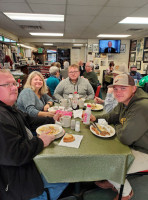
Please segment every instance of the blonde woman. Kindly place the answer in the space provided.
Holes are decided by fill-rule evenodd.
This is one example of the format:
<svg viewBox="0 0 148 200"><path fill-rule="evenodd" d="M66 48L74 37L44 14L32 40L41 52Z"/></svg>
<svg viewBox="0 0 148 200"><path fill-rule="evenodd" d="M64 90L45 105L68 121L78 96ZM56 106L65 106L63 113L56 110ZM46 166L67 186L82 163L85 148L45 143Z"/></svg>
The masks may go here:
<svg viewBox="0 0 148 200"><path fill-rule="evenodd" d="M29 74L28 78L25 85L24 84L24 88L19 95L17 102L17 107L24 112L29 114L31 116L35 116L33 117L40 116L47 117L52 117L55 115L55 111L52 111L48 112L48 108L53 105L53 101L51 97L48 95L47 94L48 90L44 80L44 78L41 73L37 71L33 71L33 72Z"/></svg>

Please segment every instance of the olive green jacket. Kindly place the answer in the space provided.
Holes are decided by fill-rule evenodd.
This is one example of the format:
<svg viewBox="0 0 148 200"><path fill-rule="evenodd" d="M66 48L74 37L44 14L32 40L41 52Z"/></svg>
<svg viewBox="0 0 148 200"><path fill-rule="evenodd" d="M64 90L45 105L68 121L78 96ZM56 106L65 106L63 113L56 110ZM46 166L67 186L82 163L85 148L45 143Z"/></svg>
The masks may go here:
<svg viewBox="0 0 148 200"><path fill-rule="evenodd" d="M132 99L130 101L128 105L129 106L126 106L122 103L118 103L118 104L110 113L100 116L98 114L97 118L105 118L108 123L110 124L114 124L115 126L116 134L118 138L122 143L127 145L139 151L143 152L148 153L148 94L141 89L137 88L136 92Z"/></svg>

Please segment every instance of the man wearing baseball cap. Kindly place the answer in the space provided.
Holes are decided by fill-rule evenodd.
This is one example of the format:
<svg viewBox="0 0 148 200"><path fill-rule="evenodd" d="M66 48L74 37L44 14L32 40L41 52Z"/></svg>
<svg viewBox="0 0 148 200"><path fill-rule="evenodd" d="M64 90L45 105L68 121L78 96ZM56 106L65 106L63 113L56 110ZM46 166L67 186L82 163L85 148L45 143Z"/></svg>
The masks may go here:
<svg viewBox="0 0 148 200"><path fill-rule="evenodd" d="M116 105L117 107L118 102L115 98L113 93L113 89L112 87L108 87L107 93L104 101L103 99L102 99L98 97L95 97L94 101L97 103L102 104L104 104L104 110L107 112L109 112L113 110ZM115 66L115 71L114 69L112 73L113 75L113 79L118 75L120 74L127 73L128 69L127 71L128 68L126 64L124 63L120 64L122 65Z"/></svg>
<svg viewBox="0 0 148 200"><path fill-rule="evenodd" d="M134 65L130 67L130 76L134 77L132 78L138 80L139 82L140 80L142 77L142 75L138 72L137 71L137 67L138 66Z"/></svg>
<svg viewBox="0 0 148 200"><path fill-rule="evenodd" d="M111 112L104 115L100 115L96 118L92 115L91 118L92 121L95 121L96 119L103 118L110 124L116 125L115 128L116 134L118 138L122 143L131 147L133 155L134 155L135 159L131 167L128 172L128 174L140 171L147 170L148 168L148 94L141 89L136 87L133 78L129 75L124 73L117 76L115 78L112 85L108 86L113 88L115 98L117 98L118 104ZM132 198L133 194L132 188L126 179L124 186L123 194L122 196L122 200L128 200ZM99 187L107 189L108 188L116 188L119 193L120 188L119 184L109 180L110 181L96 182ZM117 195L113 200L117 200L119 195Z"/></svg>

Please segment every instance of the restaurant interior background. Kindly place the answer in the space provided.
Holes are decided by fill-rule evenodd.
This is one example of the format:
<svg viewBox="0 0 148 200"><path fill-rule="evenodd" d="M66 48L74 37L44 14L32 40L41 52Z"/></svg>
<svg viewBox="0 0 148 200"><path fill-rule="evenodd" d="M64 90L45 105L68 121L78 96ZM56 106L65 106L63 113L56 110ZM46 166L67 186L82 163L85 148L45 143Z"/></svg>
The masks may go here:
<svg viewBox="0 0 148 200"><path fill-rule="evenodd" d="M99 81L102 83L103 71L107 68L110 61L114 61L115 65L119 65L124 62L129 66L136 64L140 73L145 75L148 64L148 25L146 21L145 24L126 24L118 23L126 17L148 17L147 11L148 7L148 2L145 0L138 1L138 0L89 0L42 0L42 2L39 0L0 0L0 58L2 58L2 51L11 56L12 60L18 63L18 59L21 64L26 64L28 59L33 58L40 58L43 64L47 66L55 59L63 63L64 60L68 60L72 64L77 63L81 60L85 61L93 61L97 72ZM27 19L27 15L22 19L13 20L8 17L8 13L14 13L50 14L63 15L64 21L34 21ZM99 39L117 39L121 40L121 50L119 54L99 54ZM64 36L35 36L30 34L30 32L35 33L60 33ZM101 34L112 34L119 35L114 38L102 36L98 36ZM121 35L129 35L126 37L122 38ZM145 21L142 18L139 23Z"/></svg>

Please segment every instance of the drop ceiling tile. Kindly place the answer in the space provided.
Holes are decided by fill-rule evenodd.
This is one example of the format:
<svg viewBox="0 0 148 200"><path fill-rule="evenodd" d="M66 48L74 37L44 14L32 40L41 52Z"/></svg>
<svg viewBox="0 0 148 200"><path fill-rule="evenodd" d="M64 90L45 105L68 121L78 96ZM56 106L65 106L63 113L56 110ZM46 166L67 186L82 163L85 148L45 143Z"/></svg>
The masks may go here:
<svg viewBox="0 0 148 200"><path fill-rule="evenodd" d="M66 4L66 0L27 0L28 3L36 4L40 3L45 4L49 4L54 5L55 4L59 5Z"/></svg>
<svg viewBox="0 0 148 200"><path fill-rule="evenodd" d="M68 0L68 6L69 4L72 5L87 5L91 6L96 5L102 6L108 1L106 0L98 0L100 1L96 0Z"/></svg>
<svg viewBox="0 0 148 200"><path fill-rule="evenodd" d="M120 7L105 7L101 10L100 15L101 16L108 16L112 17L119 16L125 17L129 15L137 9L135 8L127 7L124 9Z"/></svg>
<svg viewBox="0 0 148 200"><path fill-rule="evenodd" d="M133 7L137 8L142 6L147 3L148 3L148 1L146 0L110 0L107 5L108 6L123 7L121 8L126 7L124 8L130 7L132 7L135 8Z"/></svg>
<svg viewBox="0 0 148 200"><path fill-rule="evenodd" d="M94 16L94 15L98 14L101 9L101 7L97 6L82 6L68 5L67 8L67 14L70 15L84 15L88 16L90 15Z"/></svg>
<svg viewBox="0 0 148 200"><path fill-rule="evenodd" d="M62 23L58 22L41 22L41 26L44 31L47 32L54 32L63 33L64 31L64 23L60 22Z"/></svg>
<svg viewBox="0 0 148 200"><path fill-rule="evenodd" d="M40 26L40 22L34 21L26 21L16 20L15 23L19 25L23 25L34 26Z"/></svg>
<svg viewBox="0 0 148 200"><path fill-rule="evenodd" d="M128 16L133 17L148 17L148 4L143 7L138 9L130 15Z"/></svg>
<svg viewBox="0 0 148 200"><path fill-rule="evenodd" d="M65 5L55 5L45 4L39 3L41 4L30 4L30 6L34 13L39 13L54 14L65 14Z"/></svg>
<svg viewBox="0 0 148 200"><path fill-rule="evenodd" d="M22 2L25 3L25 0L0 0L0 2L9 3L18 3Z"/></svg>
<svg viewBox="0 0 148 200"><path fill-rule="evenodd" d="M76 16L72 15L66 15L66 16L65 20L67 24L67 22L72 23L79 23L83 25L83 23L87 23L88 24L93 20L94 16L88 16L74 15Z"/></svg>
<svg viewBox="0 0 148 200"><path fill-rule="evenodd" d="M28 12L32 12L31 11L27 4L25 3L6 3L0 2L0 11L5 12L23 12L21 13L25 12L24 13Z"/></svg>

